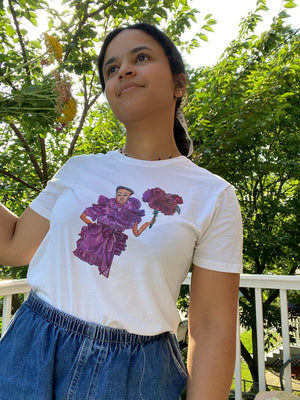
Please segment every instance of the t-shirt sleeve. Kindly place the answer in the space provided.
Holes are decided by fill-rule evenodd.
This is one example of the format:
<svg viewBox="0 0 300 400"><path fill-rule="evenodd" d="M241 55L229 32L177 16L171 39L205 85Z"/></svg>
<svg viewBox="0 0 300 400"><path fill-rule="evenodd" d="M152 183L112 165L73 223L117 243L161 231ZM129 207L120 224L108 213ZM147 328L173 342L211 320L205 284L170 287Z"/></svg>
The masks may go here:
<svg viewBox="0 0 300 400"><path fill-rule="evenodd" d="M32 210L36 212L45 218L50 220L51 214L56 201L63 191L67 189L65 182L65 176L68 172L69 168L69 161L65 164L64 164L47 184L40 194L31 202L29 206Z"/></svg>
<svg viewBox="0 0 300 400"><path fill-rule="evenodd" d="M242 273L242 252L243 240L242 221L240 209L236 195L232 186L228 186L219 196L216 202L215 208L209 224L202 236L198 238L195 249L193 259L193 264L200 267L217 271L225 272L238 273Z"/></svg>

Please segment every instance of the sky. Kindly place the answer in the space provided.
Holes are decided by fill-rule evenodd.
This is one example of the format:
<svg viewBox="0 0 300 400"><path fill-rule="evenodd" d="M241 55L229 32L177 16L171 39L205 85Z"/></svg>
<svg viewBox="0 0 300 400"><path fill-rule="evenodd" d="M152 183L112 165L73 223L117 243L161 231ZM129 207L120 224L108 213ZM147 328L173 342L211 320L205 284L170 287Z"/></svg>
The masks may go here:
<svg viewBox="0 0 300 400"><path fill-rule="evenodd" d="M201 47L194 50L190 56L183 54L189 64L196 68L205 65L214 65L221 55L224 50L231 41L237 37L239 30L239 26L241 19L247 17L248 12L256 10L256 0L192 0L190 5L200 11L198 24L202 26L204 22L204 17L208 14L213 14L211 18L217 19L217 24L213 26L214 32L205 32L209 40L209 42L201 41ZM255 33L260 34L269 28L273 18L283 9L283 0L267 0L268 12L260 11L264 22L260 22ZM286 21L295 28L300 28L300 0L293 0L297 4L296 8L286 10L291 17ZM197 27L194 26L191 33L197 31Z"/></svg>
<svg viewBox="0 0 300 400"><path fill-rule="evenodd" d="M191 66L195 68L206 65L214 65L217 61L228 44L237 37L239 30L239 26L241 19L247 17L248 13L255 10L257 0L189 0L190 5L200 11L198 15L197 24L193 24L192 28L186 35L187 40L192 37L204 23L204 17L208 14L212 14L212 18L217 19L217 24L213 26L214 32L203 31L208 35L209 42L200 41L201 47L194 50L191 55L184 53L183 55L185 59ZM283 0L267 0L268 12L262 11L260 12L263 17L263 22L259 23L258 28L255 33L260 34L269 28L273 18L283 9ZM295 28L300 28L300 0L294 0L298 7L287 10L288 14L292 16L287 21ZM30 36L37 40L48 25L41 15L39 27L34 29ZM56 8L58 4L57 0L49 0L50 5L52 2Z"/></svg>

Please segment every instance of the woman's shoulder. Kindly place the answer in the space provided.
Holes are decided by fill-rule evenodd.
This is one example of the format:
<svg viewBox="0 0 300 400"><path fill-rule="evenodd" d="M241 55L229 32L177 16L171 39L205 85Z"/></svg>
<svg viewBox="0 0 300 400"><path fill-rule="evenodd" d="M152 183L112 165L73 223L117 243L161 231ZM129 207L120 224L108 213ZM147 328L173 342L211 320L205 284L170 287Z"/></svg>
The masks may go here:
<svg viewBox="0 0 300 400"><path fill-rule="evenodd" d="M116 151L110 151L106 153L98 153L82 154L74 155L67 160L67 163L77 163L89 161L97 161L103 159L107 159L111 157L115 152Z"/></svg>
<svg viewBox="0 0 300 400"><path fill-rule="evenodd" d="M57 171L53 177L51 181L70 179L74 176L77 180L81 174L85 172L89 173L90 171L94 171L100 168L99 163L102 163L104 159L108 158L108 154L97 153L99 154L85 154L75 155L69 158Z"/></svg>
<svg viewBox="0 0 300 400"><path fill-rule="evenodd" d="M205 182L207 184L209 183L213 185L217 185L221 187L227 187L232 185L221 176L201 166L190 160L186 160L188 161L187 166L187 170L191 177L191 178L196 180L197 181Z"/></svg>
<svg viewBox="0 0 300 400"><path fill-rule="evenodd" d="M107 153L99 153L83 154L75 155L71 157L65 162L64 167L67 168L74 167L78 167L82 168L83 166L95 164L105 160L105 161L109 161L113 155L114 151L111 151Z"/></svg>

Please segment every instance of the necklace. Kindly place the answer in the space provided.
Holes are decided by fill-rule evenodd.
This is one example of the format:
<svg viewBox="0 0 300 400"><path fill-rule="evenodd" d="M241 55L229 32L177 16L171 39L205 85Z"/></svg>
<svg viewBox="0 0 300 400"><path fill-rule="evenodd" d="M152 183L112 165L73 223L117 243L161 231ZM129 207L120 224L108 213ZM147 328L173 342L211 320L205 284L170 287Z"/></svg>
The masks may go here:
<svg viewBox="0 0 300 400"><path fill-rule="evenodd" d="M154 160L159 160L172 159L173 157L172 153L171 155L170 155L167 157L165 157L161 158L160 155L157 159L155 156ZM119 151L121 154L127 156L125 157L129 157L126 151L126 147L122 147L124 148L120 148Z"/></svg>

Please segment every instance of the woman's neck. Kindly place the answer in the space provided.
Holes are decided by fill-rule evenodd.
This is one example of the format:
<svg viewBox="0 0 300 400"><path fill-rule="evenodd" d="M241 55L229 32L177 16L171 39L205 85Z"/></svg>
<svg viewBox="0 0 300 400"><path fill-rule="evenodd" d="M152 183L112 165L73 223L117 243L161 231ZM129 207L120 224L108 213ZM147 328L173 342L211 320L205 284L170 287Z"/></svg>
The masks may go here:
<svg viewBox="0 0 300 400"><path fill-rule="evenodd" d="M161 121L153 121L147 121L147 124L132 124L126 127L126 143L122 151L122 153L130 157L145 160L160 160L177 157L181 155L178 149L174 137L173 128L173 122L164 123Z"/></svg>
<svg viewBox="0 0 300 400"><path fill-rule="evenodd" d="M158 131L153 130L149 132L136 132L135 134L131 134L127 133L126 138L126 143L121 152L129 157L145 160L162 160L176 157L181 155L178 149L174 139L173 132L168 134L169 133Z"/></svg>

